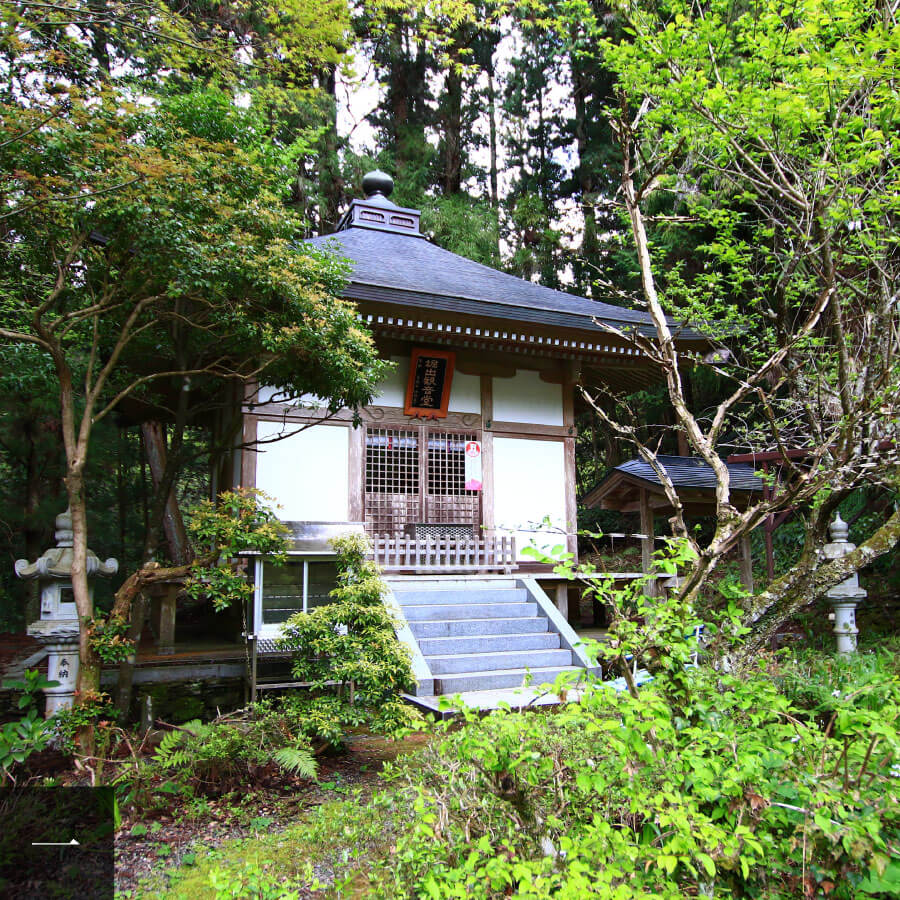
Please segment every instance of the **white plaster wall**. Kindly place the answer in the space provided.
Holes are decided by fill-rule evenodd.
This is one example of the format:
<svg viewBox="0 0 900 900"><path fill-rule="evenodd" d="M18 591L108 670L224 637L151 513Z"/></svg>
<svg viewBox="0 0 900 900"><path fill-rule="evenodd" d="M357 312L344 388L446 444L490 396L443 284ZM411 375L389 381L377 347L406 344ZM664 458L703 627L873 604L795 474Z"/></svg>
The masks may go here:
<svg viewBox="0 0 900 900"><path fill-rule="evenodd" d="M281 507L277 512L279 518L286 521L345 522L349 519L348 475L349 471L349 428L340 426L316 425L278 441L260 445L257 456L256 487L274 498ZM291 431L294 426L289 423L259 421L257 427L258 440L263 440Z"/></svg>
<svg viewBox="0 0 900 900"><path fill-rule="evenodd" d="M258 391L258 403L267 403L273 401L280 404L286 404L299 407L304 407L312 409L323 408L328 404L316 395L312 394L303 394L297 397L290 398L285 395L280 388L272 386L261 386Z"/></svg>
<svg viewBox="0 0 900 900"><path fill-rule="evenodd" d="M396 364L396 368L379 386L373 405L402 408L404 405L409 372L410 358L392 356L390 360ZM469 375L454 371L449 404L449 411L463 413L481 413L480 377L476 375Z"/></svg>
<svg viewBox="0 0 900 900"><path fill-rule="evenodd" d="M395 363L396 367L380 385L372 405L403 408L408 377L410 361L409 357L399 357L391 356L391 361Z"/></svg>
<svg viewBox="0 0 900 900"><path fill-rule="evenodd" d="M565 529L565 451L563 441L546 441L493 436L494 487L494 518L498 531L515 534L518 559L533 562L534 558L523 556L522 549L534 542L545 551L556 545L565 544L565 534L535 529L548 514L553 526Z"/></svg>
<svg viewBox="0 0 900 900"><path fill-rule="evenodd" d="M480 376L465 374L456 371L453 376L449 404L449 411L461 413L472 413L479 414L481 410L481 383Z"/></svg>
<svg viewBox="0 0 900 900"><path fill-rule="evenodd" d="M286 398L280 395L280 388L273 386L259 386L257 402L262 403L272 402L273 398L280 402L284 402Z"/></svg>
<svg viewBox="0 0 900 900"><path fill-rule="evenodd" d="M562 385L551 384L541 380L537 371L518 370L513 378L493 378L493 418L497 421L503 421L559 426L564 425Z"/></svg>
<svg viewBox="0 0 900 900"><path fill-rule="evenodd" d="M410 357L391 357L391 361L396 363L396 367L378 387L373 405L402 408L404 404L407 385L410 361ZM454 372L451 388L449 410L453 412L480 414L481 407L480 376ZM258 403L266 403L275 398L277 402L285 403L285 397L278 396L279 388L272 386L259 387ZM313 408L321 408L326 405L321 399L311 394L306 394L291 401L291 405Z"/></svg>

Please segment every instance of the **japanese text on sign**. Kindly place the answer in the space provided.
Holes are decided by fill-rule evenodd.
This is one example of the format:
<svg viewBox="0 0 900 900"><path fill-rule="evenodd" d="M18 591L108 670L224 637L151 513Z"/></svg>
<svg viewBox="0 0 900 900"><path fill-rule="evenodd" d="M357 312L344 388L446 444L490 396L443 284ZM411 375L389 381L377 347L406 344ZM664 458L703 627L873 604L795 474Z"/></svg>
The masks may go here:
<svg viewBox="0 0 900 900"><path fill-rule="evenodd" d="M426 418L444 418L447 414L450 390L454 366L454 354L450 351L415 349L412 354L409 379L405 401L404 414Z"/></svg>

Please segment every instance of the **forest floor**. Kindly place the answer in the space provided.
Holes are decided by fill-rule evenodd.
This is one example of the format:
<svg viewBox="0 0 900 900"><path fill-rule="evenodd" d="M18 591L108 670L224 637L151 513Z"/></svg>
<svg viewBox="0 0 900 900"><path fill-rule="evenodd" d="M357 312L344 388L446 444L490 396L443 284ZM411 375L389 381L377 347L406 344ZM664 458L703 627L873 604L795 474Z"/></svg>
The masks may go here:
<svg viewBox="0 0 900 900"><path fill-rule="evenodd" d="M307 872L324 885L330 884L338 860L329 858L329 850L336 854L341 848L316 848L316 859L309 859L293 834L286 834L321 806L350 799L361 805L384 784L380 773L385 763L421 748L431 736L420 732L397 742L366 734L349 736L341 753L321 758L316 782L287 776L255 790L230 792L215 800L197 799L158 817L127 823L116 838L116 900L147 900L159 898L189 898L193 900L216 896L209 880L210 863L250 855L258 842L284 844L284 852L295 855L297 869L308 865Z"/></svg>

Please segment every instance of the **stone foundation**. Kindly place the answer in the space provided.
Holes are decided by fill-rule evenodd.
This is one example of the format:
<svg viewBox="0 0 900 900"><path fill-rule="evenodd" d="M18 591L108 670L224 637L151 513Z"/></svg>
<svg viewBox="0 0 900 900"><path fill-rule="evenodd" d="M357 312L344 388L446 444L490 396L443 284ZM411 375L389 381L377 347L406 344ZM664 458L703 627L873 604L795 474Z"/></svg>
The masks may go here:
<svg viewBox="0 0 900 900"><path fill-rule="evenodd" d="M130 714L132 721L138 721L142 702L148 694L152 700L153 718L172 724L182 724L193 719L210 720L220 714L241 708L244 704L245 681L241 678L217 678L200 681L156 683L136 686Z"/></svg>

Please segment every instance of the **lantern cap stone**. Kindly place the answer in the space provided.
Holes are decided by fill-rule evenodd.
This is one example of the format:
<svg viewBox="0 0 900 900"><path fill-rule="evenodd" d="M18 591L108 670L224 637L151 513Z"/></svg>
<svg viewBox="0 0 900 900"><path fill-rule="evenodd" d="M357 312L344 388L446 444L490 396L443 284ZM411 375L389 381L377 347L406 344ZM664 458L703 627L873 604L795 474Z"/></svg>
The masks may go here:
<svg viewBox="0 0 900 900"><path fill-rule="evenodd" d="M31 563L24 559L15 560L14 569L17 576L26 580L37 578L71 579L71 571L74 553L71 510L67 507L65 511L57 516L55 521L56 530L54 535L57 545L45 551L38 559ZM86 570L88 577L115 575L118 570L118 562L114 557L103 561L89 548L86 555Z"/></svg>

